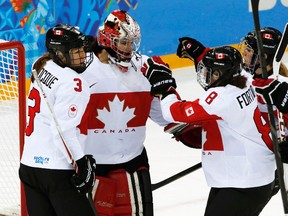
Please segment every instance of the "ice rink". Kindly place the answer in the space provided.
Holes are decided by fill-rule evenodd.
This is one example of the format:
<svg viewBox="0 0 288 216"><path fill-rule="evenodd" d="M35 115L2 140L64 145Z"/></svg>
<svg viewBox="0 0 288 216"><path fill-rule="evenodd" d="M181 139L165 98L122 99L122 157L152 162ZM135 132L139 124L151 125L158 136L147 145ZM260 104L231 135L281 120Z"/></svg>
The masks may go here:
<svg viewBox="0 0 288 216"><path fill-rule="evenodd" d="M158 189L153 192L154 200L155 216L173 216L177 215L182 216L200 216L204 214L204 212L209 191L209 189L206 183L202 169L197 170L163 187ZM181 171L192 166L200 161L201 150L189 148L171 138L171 135L164 133L162 128L149 120L146 141L146 147L148 152L151 168L151 173L152 183L156 183ZM173 70L173 75L176 79L178 85L177 89L183 99L192 100L198 97L204 91L196 81L196 75L192 67ZM279 216L284 214L280 192L271 199L260 215L263 216Z"/></svg>

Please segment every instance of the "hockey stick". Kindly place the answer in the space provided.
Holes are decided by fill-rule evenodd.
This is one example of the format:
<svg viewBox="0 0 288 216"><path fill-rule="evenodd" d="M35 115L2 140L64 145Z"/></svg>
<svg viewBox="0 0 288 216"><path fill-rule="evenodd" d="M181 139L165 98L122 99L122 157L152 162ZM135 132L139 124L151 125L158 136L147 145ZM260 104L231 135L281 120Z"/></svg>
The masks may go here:
<svg viewBox="0 0 288 216"><path fill-rule="evenodd" d="M198 164L192 166L192 167L186 169L170 177L159 182L158 183L152 184L152 191L153 191L170 183L173 182L178 179L188 174L197 170L202 167L201 161L200 163L196 163Z"/></svg>
<svg viewBox="0 0 288 216"><path fill-rule="evenodd" d="M71 152L66 144L65 137L64 139L63 133L59 124L56 118L56 116L49 102L45 92L43 88L43 86L38 76L37 70L33 69L32 72L34 78L38 85L46 103L49 110L52 118L56 126L56 128L61 139L69 157L74 168L77 174L78 169L77 165L75 161L72 156ZM98 216L98 214L95 208L94 204L90 191L90 193L87 193L86 196L93 210L95 216Z"/></svg>
<svg viewBox="0 0 288 216"><path fill-rule="evenodd" d="M286 23L284 30L282 34L282 37L277 49L276 53L273 60L273 74L277 79L278 73L279 75L280 64L282 59L288 43L288 23Z"/></svg>
<svg viewBox="0 0 288 216"><path fill-rule="evenodd" d="M273 60L273 75L277 80L278 78L281 61L285 52L288 42L288 23L286 23L284 30L282 34L282 37L277 49L276 53ZM286 140L285 129L285 123L283 118L283 114L280 112L278 112L278 117L280 136L280 140L282 141Z"/></svg>
<svg viewBox="0 0 288 216"><path fill-rule="evenodd" d="M278 146L277 133L276 129L275 122L272 105L267 104L269 119L270 127L273 143L274 152L275 156L277 170L279 178L279 182L281 193L283 206L285 215L288 215L288 202L287 195L284 182L283 173L283 165L281 159L281 157L278 150ZM259 8L259 0L251 0L253 16L257 40L257 45L259 52L260 59L260 63L262 70L262 77L266 79L268 78L268 75L266 67L266 63L263 50L263 44L260 32Z"/></svg>

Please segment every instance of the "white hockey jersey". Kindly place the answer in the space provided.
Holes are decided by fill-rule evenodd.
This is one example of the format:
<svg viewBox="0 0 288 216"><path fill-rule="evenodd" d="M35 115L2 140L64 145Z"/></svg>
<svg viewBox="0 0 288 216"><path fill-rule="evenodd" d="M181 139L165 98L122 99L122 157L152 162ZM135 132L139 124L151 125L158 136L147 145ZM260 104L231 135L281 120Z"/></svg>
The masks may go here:
<svg viewBox="0 0 288 216"><path fill-rule="evenodd" d="M260 186L268 184L272 182L274 178L275 164L272 141L270 135L270 130L269 126L263 119L257 105L256 95L253 87L247 82L248 86L244 90L231 85L223 87L209 88L201 98L191 102L179 101L174 94L169 95L161 101L162 111L166 120L193 123L202 123L202 164L208 186L217 188L228 187L247 188Z"/></svg>
<svg viewBox="0 0 288 216"><path fill-rule="evenodd" d="M45 93L51 106L54 111L56 118L64 136L67 145L70 150L75 161L84 156L84 152L79 141L79 131L77 127L80 122L89 100L90 94L88 84L83 80L81 76L69 68L62 68L57 65L50 59L38 76L41 81ZM36 81L31 84L27 102L28 107L27 110L28 114L24 148L21 163L28 166L51 169L73 169L70 158L60 137L50 112Z"/></svg>
<svg viewBox="0 0 288 216"><path fill-rule="evenodd" d="M140 71L142 64L143 58L149 58L147 56L133 57L129 68L127 72L122 72L113 64L102 64L96 56L92 63L82 75L89 83L91 93L91 97L80 127L82 134L88 134L88 136L83 136L82 143L85 143L85 151L88 155L92 153L96 160L97 164L117 164L127 162L139 155L143 151L146 132L146 122L149 117L159 125L163 126L169 123L163 119L159 100L150 95L150 84ZM88 120L88 126L86 123Z"/></svg>

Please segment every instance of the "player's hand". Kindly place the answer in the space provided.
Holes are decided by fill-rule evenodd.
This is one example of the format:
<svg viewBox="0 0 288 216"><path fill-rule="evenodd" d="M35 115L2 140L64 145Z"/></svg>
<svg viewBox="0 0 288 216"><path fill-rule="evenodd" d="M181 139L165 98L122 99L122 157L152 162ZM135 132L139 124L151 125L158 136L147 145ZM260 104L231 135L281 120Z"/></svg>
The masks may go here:
<svg viewBox="0 0 288 216"><path fill-rule="evenodd" d="M175 80L172 76L172 72L169 67L165 64L159 56L154 56L150 58L149 58L145 64L144 62L143 68L142 66L141 71L143 74L149 81L151 85L151 95L160 95L171 90L175 90L176 88L176 84Z"/></svg>
<svg viewBox="0 0 288 216"><path fill-rule="evenodd" d="M86 155L80 159L76 161L76 163L78 167L78 173L73 175L71 179L72 184L75 186L80 193L86 193L91 192L95 182L95 181L96 162L92 155Z"/></svg>
<svg viewBox="0 0 288 216"><path fill-rule="evenodd" d="M177 50L177 56L179 56L181 58L188 58L192 60L196 63L197 63L202 59L205 54L210 48L206 48L203 44L196 40L196 39L188 37L181 37L183 38L179 38L179 44Z"/></svg>

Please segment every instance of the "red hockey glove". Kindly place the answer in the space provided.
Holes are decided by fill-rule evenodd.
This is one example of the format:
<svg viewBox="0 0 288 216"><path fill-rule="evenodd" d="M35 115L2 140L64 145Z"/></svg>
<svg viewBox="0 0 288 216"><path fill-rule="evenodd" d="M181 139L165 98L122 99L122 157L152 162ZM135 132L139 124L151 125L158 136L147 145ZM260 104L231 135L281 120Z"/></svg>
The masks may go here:
<svg viewBox="0 0 288 216"><path fill-rule="evenodd" d="M151 95L155 96L156 95L161 95L170 91L175 91L176 87L177 87L176 84L175 80L172 76L172 72L169 68L162 60L159 56L154 56L150 58L149 58L145 64L144 62L143 68L142 66L141 71L143 74L149 81L151 85Z"/></svg>
<svg viewBox="0 0 288 216"><path fill-rule="evenodd" d="M284 113L288 113L288 84L285 82L281 83L277 80L273 79L266 79L256 78L252 83L255 87L256 92L258 96L262 99L263 99L265 103L275 105L280 112Z"/></svg>
<svg viewBox="0 0 288 216"><path fill-rule="evenodd" d="M197 63L199 62L210 48L206 48L203 44L196 40L196 39L188 37L181 37L183 38L179 38L179 44L177 50L177 56L179 56L181 58L188 58L194 61Z"/></svg>
<svg viewBox="0 0 288 216"><path fill-rule="evenodd" d="M168 133L173 134L173 138L175 138L177 142L178 141L182 142L185 145L191 148L201 149L202 147L202 127L198 125L194 125L183 123L171 123L164 128L164 132Z"/></svg>
<svg viewBox="0 0 288 216"><path fill-rule="evenodd" d="M76 163L78 167L78 173L73 175L71 179L71 183L75 186L80 193L84 193L91 192L94 185L95 179L96 164L95 160L92 155L86 155L80 159L76 161Z"/></svg>

